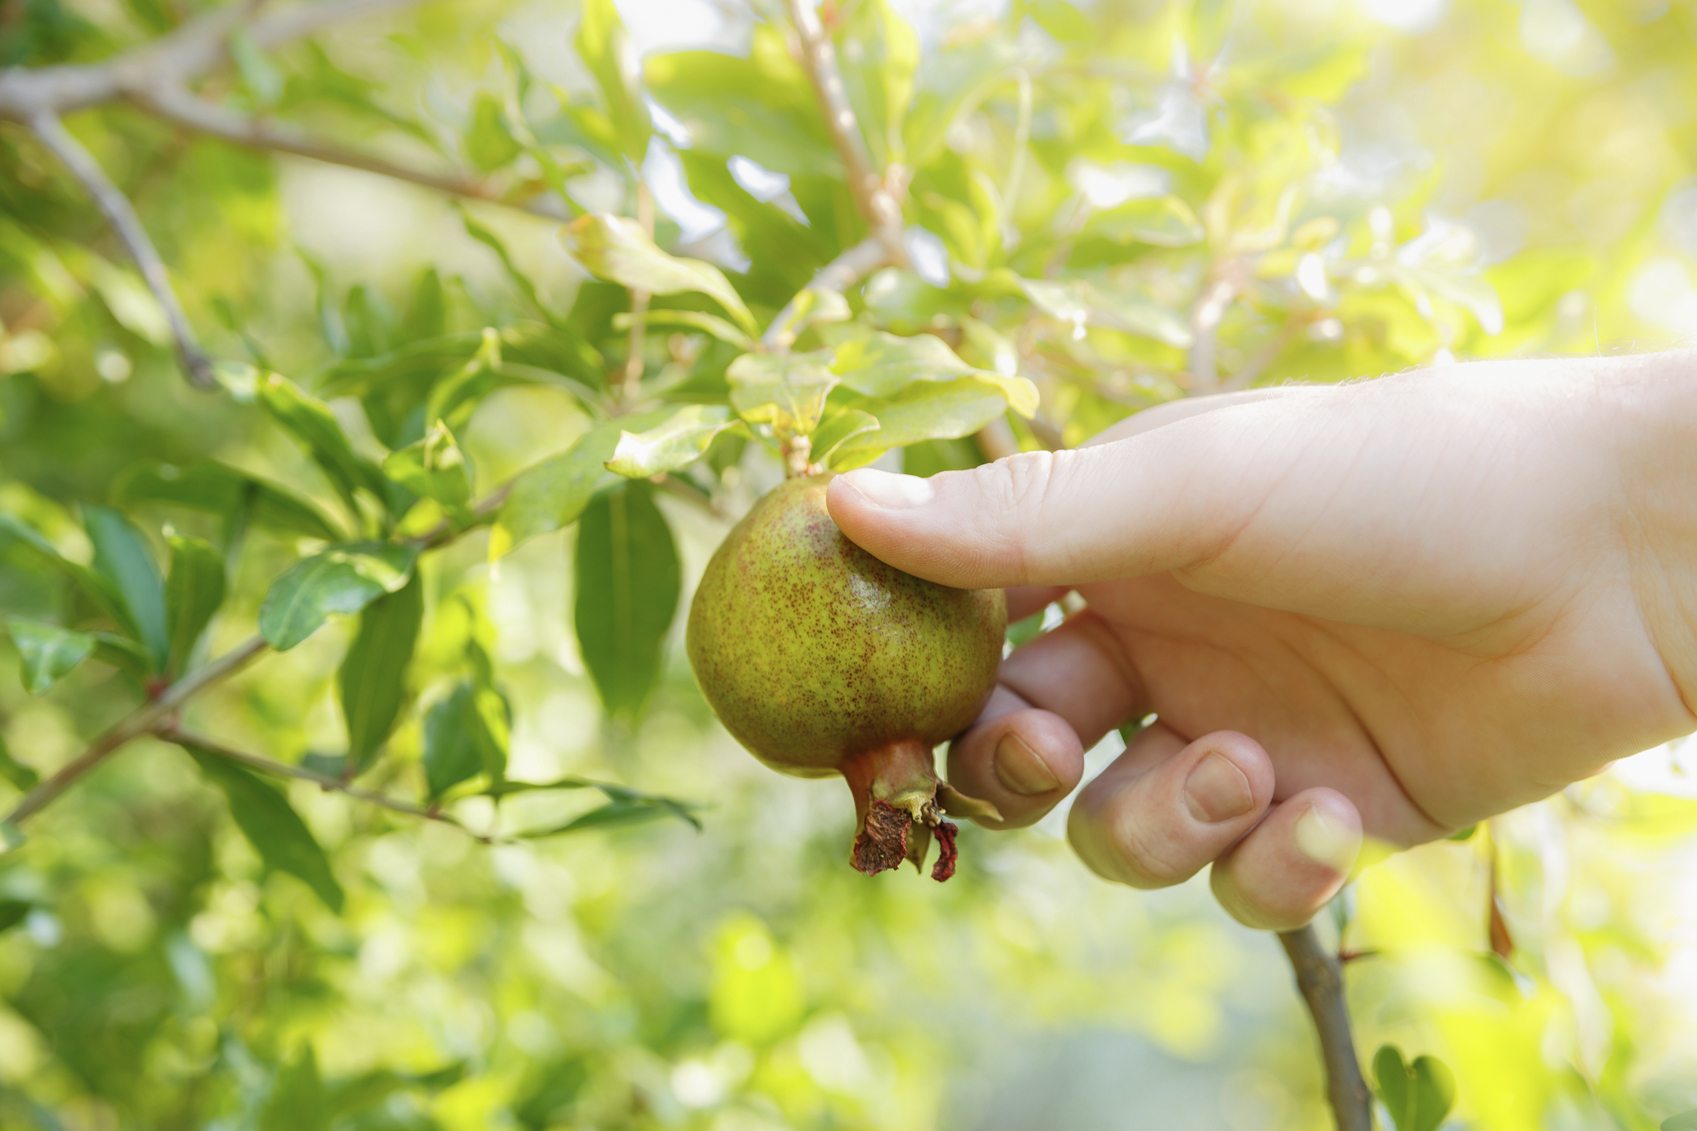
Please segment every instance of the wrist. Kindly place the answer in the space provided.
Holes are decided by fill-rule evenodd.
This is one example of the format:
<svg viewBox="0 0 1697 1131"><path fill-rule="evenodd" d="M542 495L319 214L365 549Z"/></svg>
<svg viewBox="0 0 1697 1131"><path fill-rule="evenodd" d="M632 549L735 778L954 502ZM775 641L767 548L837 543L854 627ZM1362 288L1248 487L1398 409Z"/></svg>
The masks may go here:
<svg viewBox="0 0 1697 1131"><path fill-rule="evenodd" d="M1600 420L1620 471L1616 526L1645 626L1690 716L1697 711L1697 351L1684 350L1596 362Z"/></svg>

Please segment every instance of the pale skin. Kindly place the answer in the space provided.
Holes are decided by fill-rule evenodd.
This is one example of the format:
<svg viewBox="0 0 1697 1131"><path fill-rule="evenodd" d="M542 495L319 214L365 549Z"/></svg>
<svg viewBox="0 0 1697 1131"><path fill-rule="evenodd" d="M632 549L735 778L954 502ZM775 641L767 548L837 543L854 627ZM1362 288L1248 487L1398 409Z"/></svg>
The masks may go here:
<svg viewBox="0 0 1697 1131"><path fill-rule="evenodd" d="M1210 866L1213 890L1227 910L1249 926L1286 930L1308 921L1345 881L1366 836L1400 847L1431 840L1595 774L1613 760L1697 729L1697 352L1624 358L1468 363L1345 386L1281 388L1186 401L1141 413L1076 451L1029 453L925 480L867 469L841 476L829 487L830 512L848 536L878 557L918 575L959 587L1007 587L1013 618L1075 591L1085 607L1005 659L992 701L949 753L949 776L963 790L995 802L1009 827L1035 822L1080 782L1083 752L1119 724L1158 715L1075 801L1068 834L1086 864L1106 878L1143 888L1175 884Z"/></svg>

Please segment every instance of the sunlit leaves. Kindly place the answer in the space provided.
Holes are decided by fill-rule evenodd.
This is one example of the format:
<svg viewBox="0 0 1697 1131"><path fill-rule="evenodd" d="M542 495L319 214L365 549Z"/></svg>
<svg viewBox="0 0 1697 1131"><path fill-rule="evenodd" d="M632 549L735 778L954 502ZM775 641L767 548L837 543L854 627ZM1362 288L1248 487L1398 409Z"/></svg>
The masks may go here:
<svg viewBox="0 0 1697 1131"><path fill-rule="evenodd" d="M621 149L630 161L640 164L646 151L651 130L648 110L638 84L634 56L613 0L584 0L575 46L579 57L589 69L598 86Z"/></svg>
<svg viewBox="0 0 1697 1131"><path fill-rule="evenodd" d="M328 406L279 375L271 374L259 386L260 400L276 421L302 445L353 513L358 514L355 492L365 488L382 498L384 493L383 479L376 466L355 452L351 442Z"/></svg>
<svg viewBox="0 0 1697 1131"><path fill-rule="evenodd" d="M631 720L639 713L658 680L662 661L662 646L680 597L681 572L673 536L646 483L632 482L595 500L585 512L580 523L574 563L577 582L574 621L584 663L609 716Z"/></svg>
<svg viewBox="0 0 1697 1131"><path fill-rule="evenodd" d="M698 292L716 301L744 331L752 335L759 329L750 311L720 269L704 261L673 256L659 248L638 223L627 218L603 214L591 214L580 217L565 228L566 249L592 274L635 290L661 295Z"/></svg>
<svg viewBox="0 0 1697 1131"><path fill-rule="evenodd" d="M409 546L367 542L332 546L297 563L272 584L260 609L259 628L268 643L280 651L295 647L323 625L331 616L356 613L386 593L394 593L407 583L418 550Z"/></svg>
<svg viewBox="0 0 1697 1131"><path fill-rule="evenodd" d="M726 372L731 388L731 404L746 421L770 425L778 435L808 435L817 425L829 393L838 380L829 367L830 355L826 350L799 354L747 354L735 360Z"/></svg>
<svg viewBox="0 0 1697 1131"><path fill-rule="evenodd" d="M1133 199L1117 206L1093 213L1083 227L1081 239L1096 239L1125 247L1144 245L1172 248L1188 247L1200 243L1205 234L1200 221L1193 210L1182 200L1173 196L1153 196Z"/></svg>
<svg viewBox="0 0 1697 1131"><path fill-rule="evenodd" d="M357 768L367 765L393 729L406 699L407 673L424 615L423 584L418 572L400 589L376 599L360 613L359 627L337 674L338 692L348 737L348 764Z"/></svg>
<svg viewBox="0 0 1697 1131"><path fill-rule="evenodd" d="M902 128L913 93L920 52L916 33L887 0L865 0L849 8L839 27L837 36L851 48L842 54L842 74L846 90L875 159L882 163L902 157Z"/></svg>
<svg viewBox="0 0 1697 1131"><path fill-rule="evenodd" d="M1001 416L1008 408L1003 389L977 378L963 378L952 381L915 384L890 397L868 402L879 425L876 430L846 438L834 454L834 465L843 470L869 461L884 451L926 440L954 438L969 435Z"/></svg>
<svg viewBox="0 0 1697 1131"><path fill-rule="evenodd" d="M181 743L199 765L206 779L223 792L235 823L269 871L289 873L304 882L332 911L341 911L345 895L333 872L328 856L279 788L236 763L187 743Z"/></svg>
<svg viewBox="0 0 1697 1131"><path fill-rule="evenodd" d="M968 376L1000 389L1007 406L1022 416L1031 417L1038 407L1038 390L1030 380L969 366L938 337L927 335L904 338L881 332L847 340L835 353L830 367L847 387L873 398L889 398L918 383L950 381Z"/></svg>
<svg viewBox="0 0 1697 1131"><path fill-rule="evenodd" d="M714 438L737 424L724 406L688 405L676 410L660 424L640 432L621 431L611 459L605 464L609 470L628 478L646 478L680 469L694 462L704 454Z"/></svg>
<svg viewBox="0 0 1697 1131"><path fill-rule="evenodd" d="M1455 1080L1450 1070L1434 1057L1422 1054L1409 1063L1397 1047L1385 1044L1373 1057L1373 1071L1379 1096L1391 1117L1396 1131L1437 1131L1455 1100Z"/></svg>
<svg viewBox="0 0 1697 1131"><path fill-rule="evenodd" d="M5 626L22 660L22 676L25 689L33 694L44 692L94 652L96 641L91 635L39 621L14 616L5 619Z"/></svg>

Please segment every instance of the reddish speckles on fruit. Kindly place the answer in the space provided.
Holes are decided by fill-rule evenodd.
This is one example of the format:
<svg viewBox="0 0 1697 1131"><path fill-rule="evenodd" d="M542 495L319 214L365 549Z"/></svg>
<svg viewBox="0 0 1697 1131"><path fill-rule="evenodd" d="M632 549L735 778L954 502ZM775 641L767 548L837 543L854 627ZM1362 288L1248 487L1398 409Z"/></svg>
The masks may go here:
<svg viewBox="0 0 1697 1131"><path fill-rule="evenodd" d="M859 827L850 862L869 875L909 859L921 867L934 836L943 852L932 876L943 881L954 871L954 826L942 820L944 810L976 817L994 810L957 793L936 777L932 749L973 722L994 684L1005 628L1005 608L1001 592L951 589L910 576L868 555L840 534L825 508L826 477L789 479L767 496L732 530L710 562L692 604L687 632L689 657L705 696L729 731L768 766L807 777L841 773L854 793Z"/></svg>

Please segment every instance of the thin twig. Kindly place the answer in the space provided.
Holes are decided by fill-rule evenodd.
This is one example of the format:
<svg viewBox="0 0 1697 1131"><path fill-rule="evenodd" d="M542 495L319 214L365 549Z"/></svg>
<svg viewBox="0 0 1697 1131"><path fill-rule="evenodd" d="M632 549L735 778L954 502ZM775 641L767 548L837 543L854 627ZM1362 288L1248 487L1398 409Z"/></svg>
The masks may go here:
<svg viewBox="0 0 1697 1131"><path fill-rule="evenodd" d="M496 186L464 173L423 169L401 164L315 137L286 124L267 121L205 100L181 87L162 85L146 87L132 92L131 101L146 112L178 126L252 150L287 154L322 163L358 170L435 190L450 196L499 204L546 218L564 220L571 215L554 197L542 195L522 200L508 200Z"/></svg>
<svg viewBox="0 0 1697 1131"><path fill-rule="evenodd" d="M450 826L485 844L494 843L494 837L471 829L452 815L434 806L424 806L352 785L341 778L231 747L216 740L171 726L162 726L153 731L157 737L246 767L263 774L311 782L328 792L334 792L397 813Z"/></svg>
<svg viewBox="0 0 1697 1131"><path fill-rule="evenodd" d="M172 286L160 255L128 198L109 177L86 148L65 130L57 114L45 111L28 120L29 129L87 191L110 222L138 268L146 284L163 311L180 362L191 383L199 389L216 388L211 361L198 342Z"/></svg>
<svg viewBox="0 0 1697 1131"><path fill-rule="evenodd" d="M1195 395L1206 395L1219 391L1220 383L1217 366L1217 337L1220 324L1237 291L1236 283L1225 272L1216 272L1208 280L1192 309L1190 322L1191 340L1188 365L1191 377L1191 392Z"/></svg>
<svg viewBox="0 0 1697 1131"><path fill-rule="evenodd" d="M847 180L860 211L872 227L874 235L891 246L891 256L899 258L902 220L899 201L875 166L843 82L830 38L821 24L813 0L788 0L789 11L799 44L799 59L822 107L830 136L846 171Z"/></svg>
<svg viewBox="0 0 1697 1131"><path fill-rule="evenodd" d="M627 407L635 403L639 397L645 361L647 314L652 296L647 290L631 288L631 305L627 355L618 391L620 401ZM637 222L652 240L655 220L653 197L639 169L635 174Z"/></svg>
<svg viewBox="0 0 1697 1131"><path fill-rule="evenodd" d="M268 650L269 646L262 637L255 635L234 649L171 685L161 694L138 707L99 737L78 757L29 791L6 818L11 825L20 825L54 801L76 782L133 739L147 733L172 716L181 706L198 693L231 677Z"/></svg>
<svg viewBox="0 0 1697 1131"><path fill-rule="evenodd" d="M1340 965L1336 957L1322 945L1312 925L1278 935L1294 971L1298 988L1312 1018L1319 1040L1326 1077L1327 1094L1337 1131L1372 1131L1371 1097L1361 1072L1353 1042Z"/></svg>

